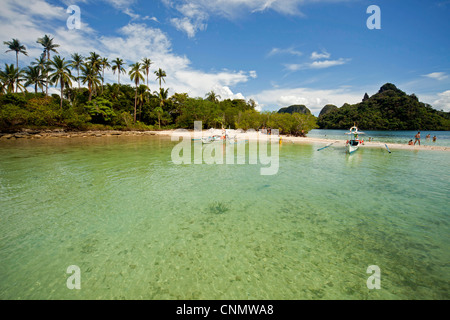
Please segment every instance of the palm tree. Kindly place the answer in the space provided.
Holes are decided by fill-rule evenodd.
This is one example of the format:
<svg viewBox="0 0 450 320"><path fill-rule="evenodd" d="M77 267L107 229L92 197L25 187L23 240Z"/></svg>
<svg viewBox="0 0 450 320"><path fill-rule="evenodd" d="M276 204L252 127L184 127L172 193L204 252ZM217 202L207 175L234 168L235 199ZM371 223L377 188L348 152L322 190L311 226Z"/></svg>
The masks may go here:
<svg viewBox="0 0 450 320"><path fill-rule="evenodd" d="M207 94L206 95L206 99L214 103L218 103L220 101L217 99L221 98L221 96L216 94L213 90L211 91Z"/></svg>
<svg viewBox="0 0 450 320"><path fill-rule="evenodd" d="M165 82L164 78L167 76L165 71L160 68L159 69L159 70L154 72L157 77L157 80L159 80L160 90L161 88L161 80L163 80L164 82L165 84Z"/></svg>
<svg viewBox="0 0 450 320"><path fill-rule="evenodd" d="M69 88L72 84L71 79L72 81L73 77L71 73L70 68L71 63L69 61L65 61L65 58L61 58L60 56L56 56L50 61L51 67L49 71L54 72L50 76L51 81L57 85L59 81L61 90L60 105L62 111L63 99L63 93L64 87L66 84Z"/></svg>
<svg viewBox="0 0 450 320"><path fill-rule="evenodd" d="M119 58L117 58L113 61L111 62L113 63L112 70L115 75L116 70L117 72L118 70L118 83L120 86L120 73L126 73L126 69L122 67L124 64L123 60Z"/></svg>
<svg viewBox="0 0 450 320"><path fill-rule="evenodd" d="M42 75L47 74L47 71L49 66L49 62L46 61L45 53L40 56L40 58L36 58L35 61L31 62L31 65L34 66L38 67ZM44 84L46 87L47 83L47 79L44 79ZM44 93L44 90L42 86L42 93Z"/></svg>
<svg viewBox="0 0 450 320"><path fill-rule="evenodd" d="M4 44L8 46L9 50L6 51L6 53L14 51L15 53L16 51L16 68L19 68L19 64L18 59L19 53L21 53L28 57L28 54L24 45L22 45L18 39L13 39L10 41L5 41Z"/></svg>
<svg viewBox="0 0 450 320"><path fill-rule="evenodd" d="M0 78L3 84L3 88L6 89L7 94L8 93L13 93L15 88L16 93L18 89L19 87L23 92L24 88L20 83L23 79L19 78L23 75L23 71L21 71L17 68L15 68L14 64L5 64L5 70L0 70Z"/></svg>
<svg viewBox="0 0 450 320"><path fill-rule="evenodd" d="M92 99L92 94L95 89L99 87L101 83L99 78L99 74L97 70L89 63L84 63L80 68L82 72L80 79L81 80L83 84L87 84L88 85L89 95L89 101L93 100Z"/></svg>
<svg viewBox="0 0 450 320"><path fill-rule="evenodd" d="M29 66L24 72L24 80L26 81L24 85L26 87L33 85L35 86L35 93L37 94L38 87L42 89L43 89L44 86L46 82L45 78L39 66Z"/></svg>
<svg viewBox="0 0 450 320"><path fill-rule="evenodd" d="M41 38L38 38L37 43L41 44L44 48L44 57L46 57L47 62L50 63L50 53L53 52L57 53L59 52L55 49L59 47L58 43L57 45L53 43L54 38L49 38L51 37L47 35L43 35L45 36ZM48 95L48 72L46 69L46 95Z"/></svg>
<svg viewBox="0 0 450 320"><path fill-rule="evenodd" d="M142 67L145 72L147 80L147 86L150 91L149 85L149 83L148 79L149 75L150 67L153 63L149 58L145 58L143 59L142 60Z"/></svg>
<svg viewBox="0 0 450 320"><path fill-rule="evenodd" d="M111 66L107 58L103 58L102 60L101 58L100 64L102 72L102 95L103 93L103 89L104 75L105 69L109 69Z"/></svg>
<svg viewBox="0 0 450 320"><path fill-rule="evenodd" d="M163 89L161 88L159 93L160 105L159 107L155 108L155 112L158 114L158 119L159 129L161 129L161 115L164 111L164 109L165 103L168 98L168 93L169 89Z"/></svg>
<svg viewBox="0 0 450 320"><path fill-rule="evenodd" d="M139 108L139 121L141 121L142 106L143 106L146 100L147 93L148 91L148 87L144 85L140 85L138 89L138 95L137 93Z"/></svg>
<svg viewBox="0 0 450 320"><path fill-rule="evenodd" d="M80 78L79 80L80 74L80 68L84 61L84 57L77 53L75 53L71 55L72 59L70 62L71 63L71 67L77 70L77 75L78 89L80 89Z"/></svg>
<svg viewBox="0 0 450 320"><path fill-rule="evenodd" d="M142 67L141 63L137 62L137 63L130 65L131 69L129 73L131 81L134 81L136 86L135 102L134 113L134 123L136 123L137 99L137 96L138 92L137 88L138 88L140 81L140 80L145 81L145 80L141 72L142 71Z"/></svg>
<svg viewBox="0 0 450 320"><path fill-rule="evenodd" d="M99 55L95 52L91 52L89 57L86 59L89 64L93 67L95 71L100 72L101 67L101 63L102 61L100 55Z"/></svg>

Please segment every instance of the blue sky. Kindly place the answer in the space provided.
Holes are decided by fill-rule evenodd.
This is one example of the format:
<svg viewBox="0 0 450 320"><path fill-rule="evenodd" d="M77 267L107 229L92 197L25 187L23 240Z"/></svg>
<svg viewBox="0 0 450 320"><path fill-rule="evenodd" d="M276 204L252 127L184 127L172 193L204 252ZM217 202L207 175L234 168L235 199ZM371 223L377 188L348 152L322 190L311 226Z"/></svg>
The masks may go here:
<svg viewBox="0 0 450 320"><path fill-rule="evenodd" d="M212 89L223 98L255 99L262 110L274 110L294 104L304 104L317 115L325 104L331 103L340 106L345 102L358 103L365 93L374 94L384 83L391 82L408 93L416 93L422 101L432 104L435 108L450 111L450 0L444 0L389 0L157 0L151 1L99 0L62 1L44 0L1 0L0 37L1 42L17 38L27 47L30 57L20 56L21 68L27 65L43 51L35 41L39 37L49 33L60 46L59 53L65 58L76 52L87 55L91 50L111 59L119 57L131 64L147 56L154 62L153 69L163 68L168 75L165 86L170 89L169 93L186 92L192 97L203 96ZM68 30L66 23L69 14L65 11L69 5L78 5L81 10L82 25L80 30ZM365 24L370 15L365 12L371 4L381 8L381 30L369 30ZM0 66L15 62L15 54L6 52L0 51ZM116 76L110 71L105 74L108 82L116 81ZM150 85L153 90L158 86L153 75ZM122 82L130 82L126 76L121 76Z"/></svg>

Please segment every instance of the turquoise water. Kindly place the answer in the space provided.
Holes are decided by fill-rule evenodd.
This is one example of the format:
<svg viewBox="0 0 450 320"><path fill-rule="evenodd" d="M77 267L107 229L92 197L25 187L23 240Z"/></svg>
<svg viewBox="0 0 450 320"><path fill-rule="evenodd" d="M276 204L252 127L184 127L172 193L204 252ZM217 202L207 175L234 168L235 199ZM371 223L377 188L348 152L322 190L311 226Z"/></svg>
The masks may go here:
<svg viewBox="0 0 450 320"><path fill-rule="evenodd" d="M175 144L166 138L143 137L139 138L116 137L112 138L34 141L8 141L0 143L0 299L450 299L449 182L450 156L449 152L395 150L391 155L382 149L361 149L350 157L339 147L316 151L324 145L282 145L280 152L280 169L276 176L260 176L260 165L174 165L171 161L171 150ZM68 290L66 267L77 264L81 270L81 290ZM369 290L365 284L369 276L366 271L372 264L381 268L381 290Z"/></svg>
<svg viewBox="0 0 450 320"><path fill-rule="evenodd" d="M381 142L403 144L407 144L409 140L415 140L416 131L370 131L362 130L366 134L362 137L368 142L369 137L374 138L374 142ZM421 145L434 146L450 147L450 131L421 131ZM315 129L317 130L312 130L308 133L308 137L335 140L347 140L348 136L344 134L349 130L323 130ZM437 138L436 142L433 142L432 139L435 135ZM428 134L432 135L430 139L425 139Z"/></svg>

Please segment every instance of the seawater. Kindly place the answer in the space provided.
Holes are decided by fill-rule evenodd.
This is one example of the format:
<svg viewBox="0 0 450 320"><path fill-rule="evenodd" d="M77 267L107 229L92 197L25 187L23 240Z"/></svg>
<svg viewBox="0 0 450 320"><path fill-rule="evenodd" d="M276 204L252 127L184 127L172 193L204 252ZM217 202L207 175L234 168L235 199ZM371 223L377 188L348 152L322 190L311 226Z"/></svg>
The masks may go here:
<svg viewBox="0 0 450 320"><path fill-rule="evenodd" d="M409 140L415 141L415 136L419 131L368 131L360 129L366 134L361 136L365 141L369 141L369 137L374 139L374 142L380 142L402 144L408 144ZM450 131L421 131L421 145L431 146L450 147ZM350 131L348 130L325 130L315 129L308 132L308 137L335 140L348 140L348 135L344 134ZM434 143L432 138L435 136L437 138ZM430 139L425 139L428 134L430 135Z"/></svg>
<svg viewBox="0 0 450 320"><path fill-rule="evenodd" d="M362 148L352 155L346 155L342 147L332 147L317 152L322 145L297 145L285 143L281 146L279 173L273 176L260 176L260 165L173 165L170 151L177 144L163 137L110 138L32 141L8 141L0 143L0 299L365 299L450 299L449 182L450 156L449 152L394 150L391 155L384 149ZM68 290L67 285L67 266L78 265L81 271L81 290ZM367 267L377 264L381 271L381 290L367 289Z"/></svg>

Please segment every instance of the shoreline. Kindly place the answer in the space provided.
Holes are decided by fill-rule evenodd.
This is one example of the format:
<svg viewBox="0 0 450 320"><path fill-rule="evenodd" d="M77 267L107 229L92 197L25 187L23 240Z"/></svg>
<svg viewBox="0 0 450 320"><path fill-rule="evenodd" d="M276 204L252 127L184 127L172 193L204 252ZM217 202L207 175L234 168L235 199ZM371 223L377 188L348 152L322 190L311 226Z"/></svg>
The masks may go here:
<svg viewBox="0 0 450 320"><path fill-rule="evenodd" d="M32 130L28 129L21 132L15 133L0 133L0 142L6 141L27 140L69 139L81 138L85 139L90 138L121 137L128 137L163 136L170 137L176 130L148 131L66 131L62 129L48 130ZM366 142L361 148L380 148L385 149L385 143L390 149L397 150L407 150L418 151L422 150L439 151L450 151L450 147L440 146L419 145L413 146L394 143L378 142ZM346 140L339 140L304 137L297 137L280 135L283 143L302 144L322 144L327 145L333 143L333 146L344 147ZM259 138L260 133L255 132L251 133L240 133L244 138L253 141ZM185 130L187 131L177 133L178 136L193 136L194 130ZM203 130L203 134L207 133L221 135L221 130L218 129L214 130ZM239 133L237 137L239 140Z"/></svg>

